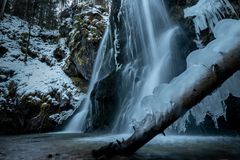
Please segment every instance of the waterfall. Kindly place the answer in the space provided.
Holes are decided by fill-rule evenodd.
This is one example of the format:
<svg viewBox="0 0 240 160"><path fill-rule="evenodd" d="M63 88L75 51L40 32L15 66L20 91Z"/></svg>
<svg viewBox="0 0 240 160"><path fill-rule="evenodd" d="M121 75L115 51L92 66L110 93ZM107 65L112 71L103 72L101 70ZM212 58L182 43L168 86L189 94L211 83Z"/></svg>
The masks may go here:
<svg viewBox="0 0 240 160"><path fill-rule="evenodd" d="M164 0L132 0L130 1L124 1L121 13L123 14L124 28L127 36L123 53L126 54L124 60L125 65L122 67L121 78L122 76L119 92L121 96L119 103L119 113L113 125L113 132L130 132L132 129L131 125L134 125L152 111L141 106L142 100L147 96L153 94L154 89L161 84L167 83L184 70L185 63L181 52L176 43L176 35L181 32L178 26L174 25L170 20Z"/></svg>
<svg viewBox="0 0 240 160"><path fill-rule="evenodd" d="M178 49L176 37L181 32L178 26L174 25L170 20L164 0L122 0L118 18L122 17L122 34L114 28L115 40L111 47L115 52L115 56L111 52L104 58L110 29L107 30L100 45L88 91L84 102L80 111L72 119L65 129L65 131L84 131L88 125L89 120L86 119L91 118L92 105L90 97L96 82L100 80L99 74L112 62L108 62L114 59L116 66L117 64L118 75L121 82L118 87L118 92L119 96L118 103L115 107L118 108L117 115L111 127L113 132L131 132L132 125L136 125L136 121L146 116L151 110L141 107L141 102L144 97L152 94L155 88L161 84L170 82L169 81L185 69L185 63L182 50ZM117 36L125 37L120 54L116 49L119 42L118 42ZM120 56L122 60L121 62L117 62L118 56ZM122 63L120 68L118 63Z"/></svg>
<svg viewBox="0 0 240 160"><path fill-rule="evenodd" d="M88 91L85 99L82 106L81 110L77 113L66 127L65 126L65 131L68 132L75 132L79 131L84 132L87 125L86 126L87 121L87 117L89 113L91 110L91 101L90 99L91 93L94 87L95 83L99 80L100 76L100 70L103 62L104 54L106 50L106 44L108 40L109 33L109 29L107 28L105 32L99 47L93 70L92 75L88 89Z"/></svg>
<svg viewBox="0 0 240 160"><path fill-rule="evenodd" d="M108 87L114 87L116 94L114 99L117 102L112 106L117 113L107 113L115 116L108 125L114 133L121 133L132 132L132 126L141 127L140 121L149 115L153 115L157 112L164 112L167 108L158 108L160 100L155 95L168 83L185 70L186 66L187 46L187 39L184 38L184 34L181 30L181 28L172 22L168 14L168 9L165 4L165 0L121 0L121 5L120 10L117 16L118 26L111 24L104 34L102 41L100 45L88 91L84 102L80 107L81 111L76 114L66 128L65 131L85 131L86 127L91 126L94 122L91 122L98 109L107 107L97 101L95 105L101 105L96 107L91 100L91 94L94 90L95 85L114 71L116 77L117 85ZM240 76L239 72L232 77L219 89L211 95L207 97L191 111L198 123L202 121L206 113L212 112L215 119L224 113L225 107L222 101L227 97L229 93L234 93L234 95L240 95L236 88L239 84L238 80ZM179 130L184 130L186 121L188 114L185 114L184 118L177 121L173 126ZM96 122L101 121L101 116L104 109L97 114L100 118Z"/></svg>

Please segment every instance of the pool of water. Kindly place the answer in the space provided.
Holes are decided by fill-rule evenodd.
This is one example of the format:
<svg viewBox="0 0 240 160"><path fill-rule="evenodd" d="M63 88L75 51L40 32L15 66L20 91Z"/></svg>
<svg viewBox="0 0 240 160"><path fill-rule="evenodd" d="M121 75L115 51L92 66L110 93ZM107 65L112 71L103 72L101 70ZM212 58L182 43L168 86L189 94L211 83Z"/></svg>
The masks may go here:
<svg viewBox="0 0 240 160"><path fill-rule="evenodd" d="M78 159L89 160L94 159L91 155L91 151L117 139L126 139L129 135L125 134L119 135L95 135L63 133L51 133L47 134L24 135L18 136L0 136L0 159L6 160L31 159L53 159L57 160L64 159ZM128 157L120 157L120 156L109 158L115 160L121 159L125 160L159 160L163 159L176 160L200 160L205 159L213 160L211 159L224 160L236 160L240 159L240 137L217 137L195 136L163 136L159 135L133 155Z"/></svg>

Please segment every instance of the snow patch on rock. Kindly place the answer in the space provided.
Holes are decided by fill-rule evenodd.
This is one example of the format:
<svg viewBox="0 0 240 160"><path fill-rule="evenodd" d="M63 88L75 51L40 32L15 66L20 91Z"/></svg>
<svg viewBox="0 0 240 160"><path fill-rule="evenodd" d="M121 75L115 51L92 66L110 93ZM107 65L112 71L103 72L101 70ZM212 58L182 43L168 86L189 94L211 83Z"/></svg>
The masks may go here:
<svg viewBox="0 0 240 160"><path fill-rule="evenodd" d="M69 49L65 44L65 38L58 39L59 35L58 31L54 30L52 31L43 29L38 26L33 26L33 29L31 31L31 37L29 47L30 53L35 53L33 57L24 52L22 48L22 39L26 36L28 36L28 23L16 17L8 15L5 15L3 20L0 23L0 45L8 50L0 59L0 66L1 72L9 71L9 70L14 72L13 77L7 77L7 79L0 84L0 98L3 102L7 93L7 87L10 82L13 81L17 84L17 95L20 99L25 96L30 95L34 95L35 93L39 93L46 96L53 91L56 91L60 97L56 100L58 98L53 98L49 95L49 101L59 103L64 103L67 101L74 107L72 110L66 111L63 113L59 113L59 115L64 115L65 119L70 116L73 112L79 105L81 100L80 98L82 95L81 91L73 85L72 80L63 72L62 68L64 64L65 59L68 58L69 53ZM62 61L58 62L54 57L54 51L59 47L66 53L66 57ZM59 122L59 117L55 120Z"/></svg>

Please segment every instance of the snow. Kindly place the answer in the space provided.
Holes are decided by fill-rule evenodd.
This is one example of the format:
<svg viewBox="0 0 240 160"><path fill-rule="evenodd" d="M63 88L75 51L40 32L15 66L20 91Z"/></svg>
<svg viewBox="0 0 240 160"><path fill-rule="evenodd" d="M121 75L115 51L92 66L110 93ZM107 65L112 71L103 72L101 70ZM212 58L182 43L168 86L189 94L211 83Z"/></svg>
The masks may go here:
<svg viewBox="0 0 240 160"><path fill-rule="evenodd" d="M0 70L14 70L14 75L8 78L7 82L1 82L0 91L3 90L6 94L9 81L14 81L18 84L17 95L20 97L31 95L35 95L35 93L39 93L47 96L50 92L55 91L60 94L60 101L62 102L57 102L56 99L49 96L48 100L56 101L56 103L60 103L66 101L70 101L76 110L80 102L82 100L78 98L82 96L81 91L77 87L73 85L72 80L63 72L62 68L65 60L67 56L61 62L57 62L53 55L54 50L59 47L64 50L67 55L69 54L69 50L65 43L65 39L62 38L56 41L45 40L41 37L58 37L59 33L56 31L44 30L37 26L34 26L31 35L32 35L29 48L31 52L36 52L37 56L38 57L34 58L27 56L27 60L28 61L24 62L26 54L21 51L21 39L23 34L28 33L28 27L26 22L16 17L8 15L5 15L5 17L0 23L0 29L2 33L0 36L0 45L8 49L8 52L1 57L0 58ZM41 60L44 56L51 61L51 65ZM62 114L66 115L70 115L74 112L71 110ZM0 100L3 101L4 100L3 95L5 94L0 92ZM35 101L40 97L31 97Z"/></svg>
<svg viewBox="0 0 240 160"><path fill-rule="evenodd" d="M211 64L215 64L216 62L220 60L223 55L229 53L232 49L240 45L240 20L226 19L218 23L213 31L216 38L216 40L212 42L207 46L203 49L194 52L187 58L188 66L189 67L193 65L200 64L199 62L201 61L201 64L210 68ZM240 97L240 93L239 89L240 83L239 78L240 80L240 72L238 71L231 77L227 81L223 83L221 87L213 93L205 98L202 102L198 104L199 105L191 110L196 119L198 124L203 120L206 113L210 113L215 120L220 116L225 115L225 106L222 102L229 96L229 92L235 96Z"/></svg>
<svg viewBox="0 0 240 160"><path fill-rule="evenodd" d="M195 29L197 34L200 34L200 31L204 30L208 28L211 30L209 31L213 31L214 27L218 21L225 17L226 14L230 15L231 14L235 14L234 8L232 7L231 3L227 0L199 0L197 4L184 10L184 14L185 18L188 17L194 17L193 20L193 21L195 25Z"/></svg>
<svg viewBox="0 0 240 160"><path fill-rule="evenodd" d="M187 58L187 69L182 74L175 78L168 84L161 84L159 87L155 88L153 95L148 96L143 99L141 103L143 111L145 109L145 116L139 117L138 121L140 121L144 118L150 115L157 117L157 121L174 106L176 102L181 102L184 94L188 93L188 91L192 91L198 82L205 77L207 72L213 69L212 66L222 61L222 56L230 53L235 48L240 45L240 20L235 20L227 19L219 22L214 30L214 35L216 36L216 40L213 41L208 45L205 48L197 50L191 53ZM221 100L225 100L230 92L236 96L240 96L240 92L238 88L240 84L239 79L240 73L238 72L225 82L220 89L207 97L200 103L198 107L193 108L193 114L196 118L198 123L203 120L206 113L210 112L215 120L220 116L224 114L224 108L222 107Z"/></svg>

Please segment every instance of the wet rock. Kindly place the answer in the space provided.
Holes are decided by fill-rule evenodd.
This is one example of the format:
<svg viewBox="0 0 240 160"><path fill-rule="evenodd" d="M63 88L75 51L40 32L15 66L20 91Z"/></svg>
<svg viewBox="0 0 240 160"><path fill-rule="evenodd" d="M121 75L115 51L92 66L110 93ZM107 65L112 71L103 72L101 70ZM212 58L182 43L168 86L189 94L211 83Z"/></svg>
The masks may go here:
<svg viewBox="0 0 240 160"><path fill-rule="evenodd" d="M53 156L54 155L50 154L46 157L49 158L53 158Z"/></svg>
<svg viewBox="0 0 240 160"><path fill-rule="evenodd" d="M184 134L191 135L213 135L220 134L219 130L215 124L215 123L212 117L209 113L206 114L204 120L198 124L197 125L196 120L190 111L190 113L188 119L185 124L186 129L184 133Z"/></svg>
<svg viewBox="0 0 240 160"><path fill-rule="evenodd" d="M54 31L51 32L43 31L37 36L39 37L45 42L50 42L48 41L52 42L56 42L55 43L59 40L59 36L60 36L58 32L52 32Z"/></svg>
<svg viewBox="0 0 240 160"><path fill-rule="evenodd" d="M107 6L107 1L103 0L95 0L95 4L100 5Z"/></svg>
<svg viewBox="0 0 240 160"><path fill-rule="evenodd" d="M44 63L46 63L49 67L50 65L50 67L54 65L54 63L52 59L51 58L51 57L46 56L48 55L42 55L39 60Z"/></svg>
<svg viewBox="0 0 240 160"><path fill-rule="evenodd" d="M51 131L52 129L56 127L57 123L48 117L54 112L52 106L46 103L43 103L40 108L40 112L39 113L36 117L32 118L28 125L30 126L28 127L27 127L30 132L38 133Z"/></svg>
<svg viewBox="0 0 240 160"><path fill-rule="evenodd" d="M228 98L228 99L225 100L225 103L227 107L226 112L226 117L227 123L229 127L229 129L234 130L240 134L240 122L239 124L240 120L240 98L236 97L231 94L230 94Z"/></svg>
<svg viewBox="0 0 240 160"><path fill-rule="evenodd" d="M116 100L117 94L117 87L114 87L117 83L116 77L117 73L113 72L98 82L96 84L91 94L92 108L92 115L90 115L92 120L91 124L93 125L88 129L98 130L105 129L109 129L109 128L112 123L117 111L117 98Z"/></svg>
<svg viewBox="0 0 240 160"><path fill-rule="evenodd" d="M68 34L71 32L72 28L73 22L72 18L70 18L71 16L72 15L67 13L63 16L62 16L64 19L59 28L59 32L62 38L63 37L68 37ZM65 14L65 13L65 12L72 11L69 7L67 10L66 8L66 10L61 13L64 14ZM66 16L68 17L65 17Z"/></svg>
<svg viewBox="0 0 240 160"><path fill-rule="evenodd" d="M197 0L169 0L169 1L165 3L167 3L169 7L169 14L173 21L177 23L182 29L185 32L186 36L189 40L184 42L188 44L183 44L188 47L188 53L189 53L197 48L196 44L194 42L195 37L196 39L195 28L191 18L184 18L184 9L193 5L196 4Z"/></svg>
<svg viewBox="0 0 240 160"><path fill-rule="evenodd" d="M24 117L22 113L17 109L11 109L11 107L9 106L4 106L0 105L0 133L17 134L24 133L24 129L23 129L25 124Z"/></svg>
<svg viewBox="0 0 240 160"><path fill-rule="evenodd" d="M186 134L200 134L211 135L215 134L220 135L240 135L240 123L239 125L240 117L240 98L236 97L231 94L230 94L228 98L224 101L226 105L226 116L222 115L217 118L216 122L215 122L210 114L206 114L206 115L203 121L198 126L195 119L190 112L189 119L190 120L186 122Z"/></svg>
<svg viewBox="0 0 240 160"><path fill-rule="evenodd" d="M66 56L65 49L64 51L61 47L57 47L54 51L53 53L55 58L56 58L58 62L62 61L65 57Z"/></svg>
<svg viewBox="0 0 240 160"><path fill-rule="evenodd" d="M0 82L3 82L7 80L7 76L5 75L0 75Z"/></svg>
<svg viewBox="0 0 240 160"><path fill-rule="evenodd" d="M0 59L7 51L8 53L8 49L3 46L0 46Z"/></svg>
<svg viewBox="0 0 240 160"><path fill-rule="evenodd" d="M215 123L211 115L207 114L206 115L203 122L200 123L199 126L203 134L212 135L217 134L217 130L215 124Z"/></svg>
<svg viewBox="0 0 240 160"><path fill-rule="evenodd" d="M195 135L203 133L201 131L201 130L197 125L197 123L195 117L193 116L191 111L190 111L188 119L185 124L186 129L185 132L187 134Z"/></svg>
<svg viewBox="0 0 240 160"><path fill-rule="evenodd" d="M221 134L228 133L229 133L229 127L225 117L223 116L221 116L217 118L218 129Z"/></svg>
<svg viewBox="0 0 240 160"><path fill-rule="evenodd" d="M18 87L16 82L14 81L10 81L8 85L8 93L7 98L11 99L15 99L17 95L17 89Z"/></svg>
<svg viewBox="0 0 240 160"><path fill-rule="evenodd" d="M0 133L9 134L35 133L39 133L52 131L57 128L57 126L68 118L72 112L73 108L74 108L69 101L63 100L65 98L61 98L61 95L58 95L57 92L51 92L46 95L42 93L31 93L27 95L21 96L23 97L18 97L16 93L17 89L15 84L12 82L9 86L8 95L5 96L6 100L4 101L0 101ZM62 119L59 122L51 116L57 114L59 115L58 119ZM64 114L68 112L70 114Z"/></svg>

